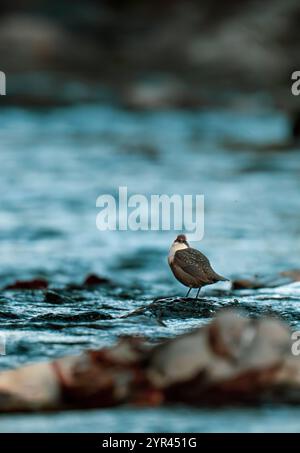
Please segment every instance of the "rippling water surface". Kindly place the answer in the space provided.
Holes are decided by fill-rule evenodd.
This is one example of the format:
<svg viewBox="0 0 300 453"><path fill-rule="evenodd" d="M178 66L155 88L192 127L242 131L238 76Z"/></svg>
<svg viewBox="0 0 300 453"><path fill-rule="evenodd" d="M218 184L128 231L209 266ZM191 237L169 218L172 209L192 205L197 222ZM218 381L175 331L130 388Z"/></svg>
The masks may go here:
<svg viewBox="0 0 300 453"><path fill-rule="evenodd" d="M129 193L154 194L205 194L205 235L203 240L195 245L208 255L217 271L229 277L246 273L271 273L300 266L300 154L298 149L275 151L262 149L264 144L284 141L288 132L286 120L275 112L267 110L256 113L229 112L224 110L195 112L173 111L138 113L105 106L82 106L46 111L2 110L0 114L0 193L0 287L15 281L39 276L48 279L52 290L59 291L64 298L60 303L52 303L42 291L0 291L0 333L7 337L7 355L0 358L0 370L31 362L76 353L83 349L112 344L120 334L140 334L152 341L170 337L205 323L218 307L229 305L240 306L253 315L270 313L281 316L295 328L300 327L300 285L296 283L273 289L231 292L226 283L203 291L204 302L195 312L166 316L164 328L150 313L137 317L117 319L121 315L148 303L158 296L183 295L186 290L173 279L166 263L167 248L174 238L174 232L101 232L96 229L96 198L102 194L117 194L118 186L127 186ZM299 410L284 407L255 409L199 410L180 407L173 409L140 409L124 408L61 414L0 416L0 431L245 431L300 430ZM62 290L67 284L80 284L88 273L95 273L109 278L113 283L94 290ZM229 144L235 142L247 144L242 150Z"/></svg>

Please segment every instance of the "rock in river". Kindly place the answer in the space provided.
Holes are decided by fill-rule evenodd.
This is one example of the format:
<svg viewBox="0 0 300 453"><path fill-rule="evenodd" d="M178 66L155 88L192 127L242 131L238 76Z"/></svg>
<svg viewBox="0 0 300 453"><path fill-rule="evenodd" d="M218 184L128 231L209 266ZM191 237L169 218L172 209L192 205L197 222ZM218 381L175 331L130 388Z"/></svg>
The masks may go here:
<svg viewBox="0 0 300 453"><path fill-rule="evenodd" d="M300 362L298 357L292 354L291 332L285 324L274 318L251 319L234 310L227 309L219 312L210 323L191 332L152 346L140 339L130 337L121 339L115 346L92 351L87 351L78 356L61 358L52 362L32 365L0 373L0 411L30 411L56 409L103 407L119 405L125 403L151 405L182 403L194 405L254 404L274 402L300 404Z"/></svg>

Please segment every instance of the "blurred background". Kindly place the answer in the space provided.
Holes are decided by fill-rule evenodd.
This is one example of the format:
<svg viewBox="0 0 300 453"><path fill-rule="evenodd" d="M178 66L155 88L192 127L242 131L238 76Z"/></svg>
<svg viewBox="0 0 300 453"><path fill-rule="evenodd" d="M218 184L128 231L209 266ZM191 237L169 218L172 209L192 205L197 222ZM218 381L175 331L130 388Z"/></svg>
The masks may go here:
<svg viewBox="0 0 300 453"><path fill-rule="evenodd" d="M202 108L208 105L231 105L260 92L276 104L286 104L291 72L299 67L299 7L296 0L259 2L228 0L221 5L218 1L170 0L139 1L135 0L74 1L18 0L9 1L5 0L1 4L0 39L0 55L2 70L9 75L9 95L6 99L7 103L46 106L71 104L83 102L117 102L128 107L153 108L163 107Z"/></svg>
<svg viewBox="0 0 300 453"><path fill-rule="evenodd" d="M172 276L166 262L167 251L177 232L99 232L96 227L96 198L102 194L117 194L119 186L127 186L129 193L149 194L205 194L205 237L196 246L209 256L216 271L230 278L247 274L270 274L299 266L300 246L300 211L299 207L300 173L299 133L300 129L299 98L291 94L291 73L300 69L300 5L296 0L242 1L151 0L71 1L3 0L0 7L0 70L7 74L7 96L0 96L0 286L4 287L18 279L45 278L55 288L82 282L86 275L92 272L109 279L112 284L61 305L51 306L41 293L1 292L0 331L8 336L8 354L0 360L1 369L17 366L30 361L43 360L113 343L120 334L142 334L153 341L169 337L207 322L210 315L172 320L165 329L150 320L102 321L96 314L102 310L113 316L161 295L183 295L186 291ZM45 416L1 417L0 430L128 431L151 430L173 431L258 430L297 429L295 413L277 410L217 412L158 409L137 411L125 409ZM298 311L293 304L300 295L280 296L275 291L259 301L253 293L242 301L267 310ZM203 293L215 303L220 296L208 287Z"/></svg>

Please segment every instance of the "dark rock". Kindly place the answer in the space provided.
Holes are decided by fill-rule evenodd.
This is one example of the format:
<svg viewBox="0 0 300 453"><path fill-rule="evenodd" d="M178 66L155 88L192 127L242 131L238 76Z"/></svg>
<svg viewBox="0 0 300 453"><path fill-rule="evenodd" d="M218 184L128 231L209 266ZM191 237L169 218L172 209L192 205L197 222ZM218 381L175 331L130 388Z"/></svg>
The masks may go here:
<svg viewBox="0 0 300 453"><path fill-rule="evenodd" d="M197 318L206 317L212 317L217 310L225 306L229 302L220 302L220 298L213 297L208 298L203 298L196 300L193 298L165 297L161 297L148 304L138 308L133 311L121 316L121 318L126 318L149 313L155 316L158 320L167 319ZM239 304L235 299L230 306Z"/></svg>
<svg viewBox="0 0 300 453"><path fill-rule="evenodd" d="M247 278L240 278L242 279L233 280L232 283L232 289L256 289L261 287L261 283L259 283L255 280L245 279Z"/></svg>
<svg viewBox="0 0 300 453"><path fill-rule="evenodd" d="M61 295L54 291L47 291L44 298L45 302L47 302L53 304L63 304L67 302L72 302L72 299L68 297Z"/></svg>
<svg viewBox="0 0 300 453"><path fill-rule="evenodd" d="M43 290L48 288L48 282L44 279L34 279L32 280L25 281L21 281L17 280L14 284L8 285L3 289L8 290Z"/></svg>
<svg viewBox="0 0 300 453"><path fill-rule="evenodd" d="M94 287L107 284L110 283L110 280L106 278L97 276L96 274L91 274L87 276L83 284L86 287Z"/></svg>
<svg viewBox="0 0 300 453"><path fill-rule="evenodd" d="M19 317L16 313L0 311L0 319L3 320L10 320L10 319L12 320L19 319Z"/></svg>
<svg viewBox="0 0 300 453"><path fill-rule="evenodd" d="M58 313L60 314L46 313L47 314L37 316L31 319L31 322L50 321L58 323L75 322L73 323L82 322L90 322L94 321L112 319L112 315L101 313L97 311L84 311L86 312L75 314L70 314Z"/></svg>

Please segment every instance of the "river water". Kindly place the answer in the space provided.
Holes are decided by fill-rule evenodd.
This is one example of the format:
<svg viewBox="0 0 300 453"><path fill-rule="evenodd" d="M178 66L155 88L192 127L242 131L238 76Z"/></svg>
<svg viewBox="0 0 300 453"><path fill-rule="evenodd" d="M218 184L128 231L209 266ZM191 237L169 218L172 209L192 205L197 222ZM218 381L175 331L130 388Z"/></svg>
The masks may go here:
<svg viewBox="0 0 300 453"><path fill-rule="evenodd" d="M41 277L48 279L53 289L60 289L71 283L80 284L88 273L96 273L112 280L113 284L91 290L66 292L67 300L62 304L52 304L45 299L43 291L0 291L0 335L6 338L6 356L0 356L0 370L35 361L46 360L114 343L120 334L141 334L151 341L171 337L207 322L209 318L207 311L199 316L175 316L165 320L165 328L148 314L124 319L111 319L146 304L158 296L185 295L185 288L175 281L167 265L166 258L170 244L177 233L173 231L121 231L101 232L96 227L96 198L103 194L117 195L118 187L127 185L129 194L205 194L205 234L203 240L194 244L209 257L216 271L230 278L244 274L270 274L283 270L300 267L300 154L298 148L272 150L271 144L284 143L288 136L288 122L284 116L270 108L251 110L225 110L134 112L111 106L80 106L38 111L7 108L0 111L0 284L2 288L18 279ZM300 431L300 410L296 408L269 407L209 410L184 407L147 409L121 408L40 415L0 415L0 432L43 432L186 431ZM300 286L296 283L273 289L231 292L226 282L203 290L204 303L214 309L220 302L231 305L237 297L239 307L257 314L272 313L279 314L296 329L300 326Z"/></svg>

